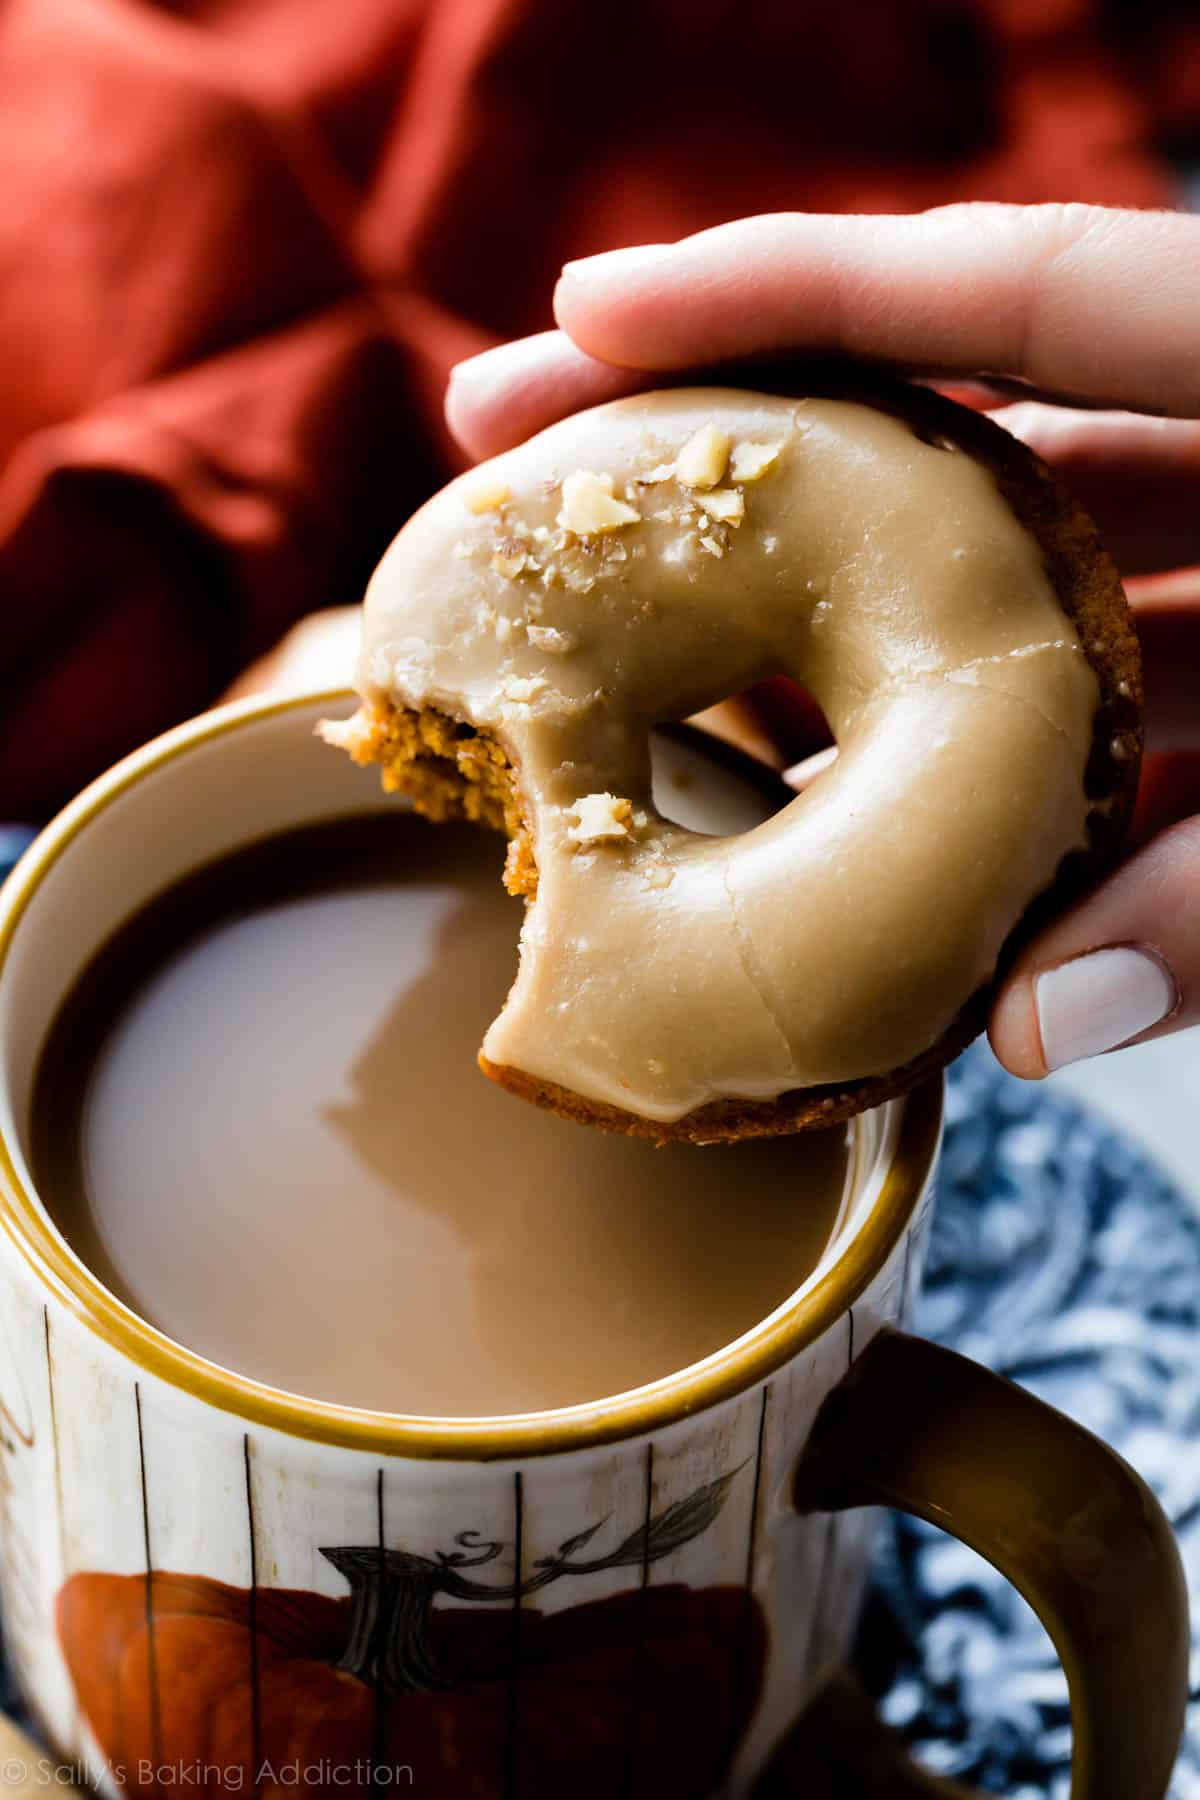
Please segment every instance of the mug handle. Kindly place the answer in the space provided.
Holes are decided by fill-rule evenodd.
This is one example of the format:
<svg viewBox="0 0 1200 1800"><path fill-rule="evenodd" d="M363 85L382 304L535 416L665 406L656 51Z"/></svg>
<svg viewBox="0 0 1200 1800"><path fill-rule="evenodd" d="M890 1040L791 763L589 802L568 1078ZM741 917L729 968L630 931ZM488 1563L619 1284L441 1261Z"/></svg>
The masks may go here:
<svg viewBox="0 0 1200 1800"><path fill-rule="evenodd" d="M1180 1743L1187 1699L1189 1636L1187 1593L1180 1555L1167 1518L1146 1484L1120 1456L1088 1431L1011 1382L958 1354L887 1327L879 1332L824 1403L798 1466L794 1500L802 1513L878 1504L898 1509L940 1526L987 1558L1030 1601L1059 1652L1068 1681L1073 1731L1071 1800L1163 1800ZM878 1793L964 1794L964 1790L910 1769L907 1788L898 1787L893 1760L891 1781Z"/></svg>

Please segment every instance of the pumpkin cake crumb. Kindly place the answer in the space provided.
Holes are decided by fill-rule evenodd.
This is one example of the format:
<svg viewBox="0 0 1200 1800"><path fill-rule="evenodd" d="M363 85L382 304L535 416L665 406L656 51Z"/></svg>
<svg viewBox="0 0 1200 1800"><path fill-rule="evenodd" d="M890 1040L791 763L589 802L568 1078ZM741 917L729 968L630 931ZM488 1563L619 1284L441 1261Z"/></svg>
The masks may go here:
<svg viewBox="0 0 1200 1800"><path fill-rule="evenodd" d="M509 893L532 901L537 892L538 872L528 825L511 763L502 747L488 732L452 719L432 708L413 709L385 704L364 704L349 721L326 721L317 729L326 742L345 750L358 765L379 764L384 790L407 795L418 813L436 823L463 819L507 834L509 842L503 878Z"/></svg>

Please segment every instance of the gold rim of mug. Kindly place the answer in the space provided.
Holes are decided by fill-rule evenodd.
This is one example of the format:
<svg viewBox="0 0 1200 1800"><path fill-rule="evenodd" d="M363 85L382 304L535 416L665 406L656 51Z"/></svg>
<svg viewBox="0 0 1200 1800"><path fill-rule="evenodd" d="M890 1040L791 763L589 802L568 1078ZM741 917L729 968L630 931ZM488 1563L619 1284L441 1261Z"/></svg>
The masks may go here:
<svg viewBox="0 0 1200 1800"><path fill-rule="evenodd" d="M376 1412L299 1397L223 1368L180 1345L115 1298L57 1238L29 1186L18 1173L7 1131L0 1126L0 1226L46 1290L92 1332L152 1375L223 1411L294 1436L385 1455L450 1460L518 1459L590 1446L654 1431L736 1395L768 1377L826 1331L860 1296L899 1241L928 1181L940 1139L943 1083L940 1074L906 1095L894 1151L873 1210L830 1270L782 1311L698 1365L627 1394L552 1411L496 1417L442 1419ZM138 781L201 744L236 730L246 722L351 700L348 689L337 688L272 699L251 696L189 721L132 753L85 789L41 834L6 881L0 901L0 981L17 927L46 874L89 821Z"/></svg>

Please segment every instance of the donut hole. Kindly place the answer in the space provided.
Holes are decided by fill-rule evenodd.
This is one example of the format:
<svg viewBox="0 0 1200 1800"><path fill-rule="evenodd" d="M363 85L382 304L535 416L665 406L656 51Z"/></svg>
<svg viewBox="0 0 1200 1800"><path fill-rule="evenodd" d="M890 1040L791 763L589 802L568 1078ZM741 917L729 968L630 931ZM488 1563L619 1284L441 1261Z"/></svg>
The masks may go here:
<svg viewBox="0 0 1200 1800"><path fill-rule="evenodd" d="M811 691L786 674L761 681L745 693L734 695L692 720L713 735L781 773L782 781L796 793L803 792L818 780L835 764L838 753L834 735L821 705ZM669 808L659 804L659 810L672 817Z"/></svg>
<svg viewBox="0 0 1200 1800"><path fill-rule="evenodd" d="M758 683L736 702L748 713L768 742L774 762L781 759L787 764L796 763L833 745L834 735L821 704L810 690L788 675L781 674Z"/></svg>
<svg viewBox="0 0 1200 1800"><path fill-rule="evenodd" d="M782 773L782 781L797 795L806 791L832 769L838 757L838 745L832 744L787 767Z"/></svg>
<svg viewBox="0 0 1200 1800"><path fill-rule="evenodd" d="M780 782L775 763L748 751L733 736L690 721L685 724L666 724L656 728L651 739L652 799L660 818L697 836L729 838L740 836L786 805L790 796Z"/></svg>
<svg viewBox="0 0 1200 1800"><path fill-rule="evenodd" d="M700 835L736 836L760 822L764 815L787 804L788 787L797 792L817 781L838 755L825 715L811 693L782 675L711 708L691 726L661 725L658 735L675 746L655 774L654 803L662 817ZM339 728L336 739L360 764L379 764L385 789L405 795L419 813L435 822L464 820L504 833L509 840L503 880L510 893L530 901L537 895L538 869L517 775L502 745L487 732L430 707L419 709L377 703L364 705L348 726ZM800 748L807 753L780 775L780 762Z"/></svg>

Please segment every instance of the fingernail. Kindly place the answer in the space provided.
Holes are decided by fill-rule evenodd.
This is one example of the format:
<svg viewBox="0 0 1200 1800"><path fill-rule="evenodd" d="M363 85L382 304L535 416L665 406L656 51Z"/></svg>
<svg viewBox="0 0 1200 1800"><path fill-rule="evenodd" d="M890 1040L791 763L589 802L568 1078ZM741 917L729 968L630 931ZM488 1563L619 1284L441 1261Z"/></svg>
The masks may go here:
<svg viewBox="0 0 1200 1800"><path fill-rule="evenodd" d="M1174 1009L1178 995L1172 975L1156 956L1124 945L1090 952L1036 976L1034 995L1045 1063L1049 1070L1119 1047L1165 1018Z"/></svg>
<svg viewBox="0 0 1200 1800"><path fill-rule="evenodd" d="M625 247L565 263L562 270L562 279L570 282L595 283L628 278L660 265L664 256L669 253L671 246L666 244L649 244Z"/></svg>

